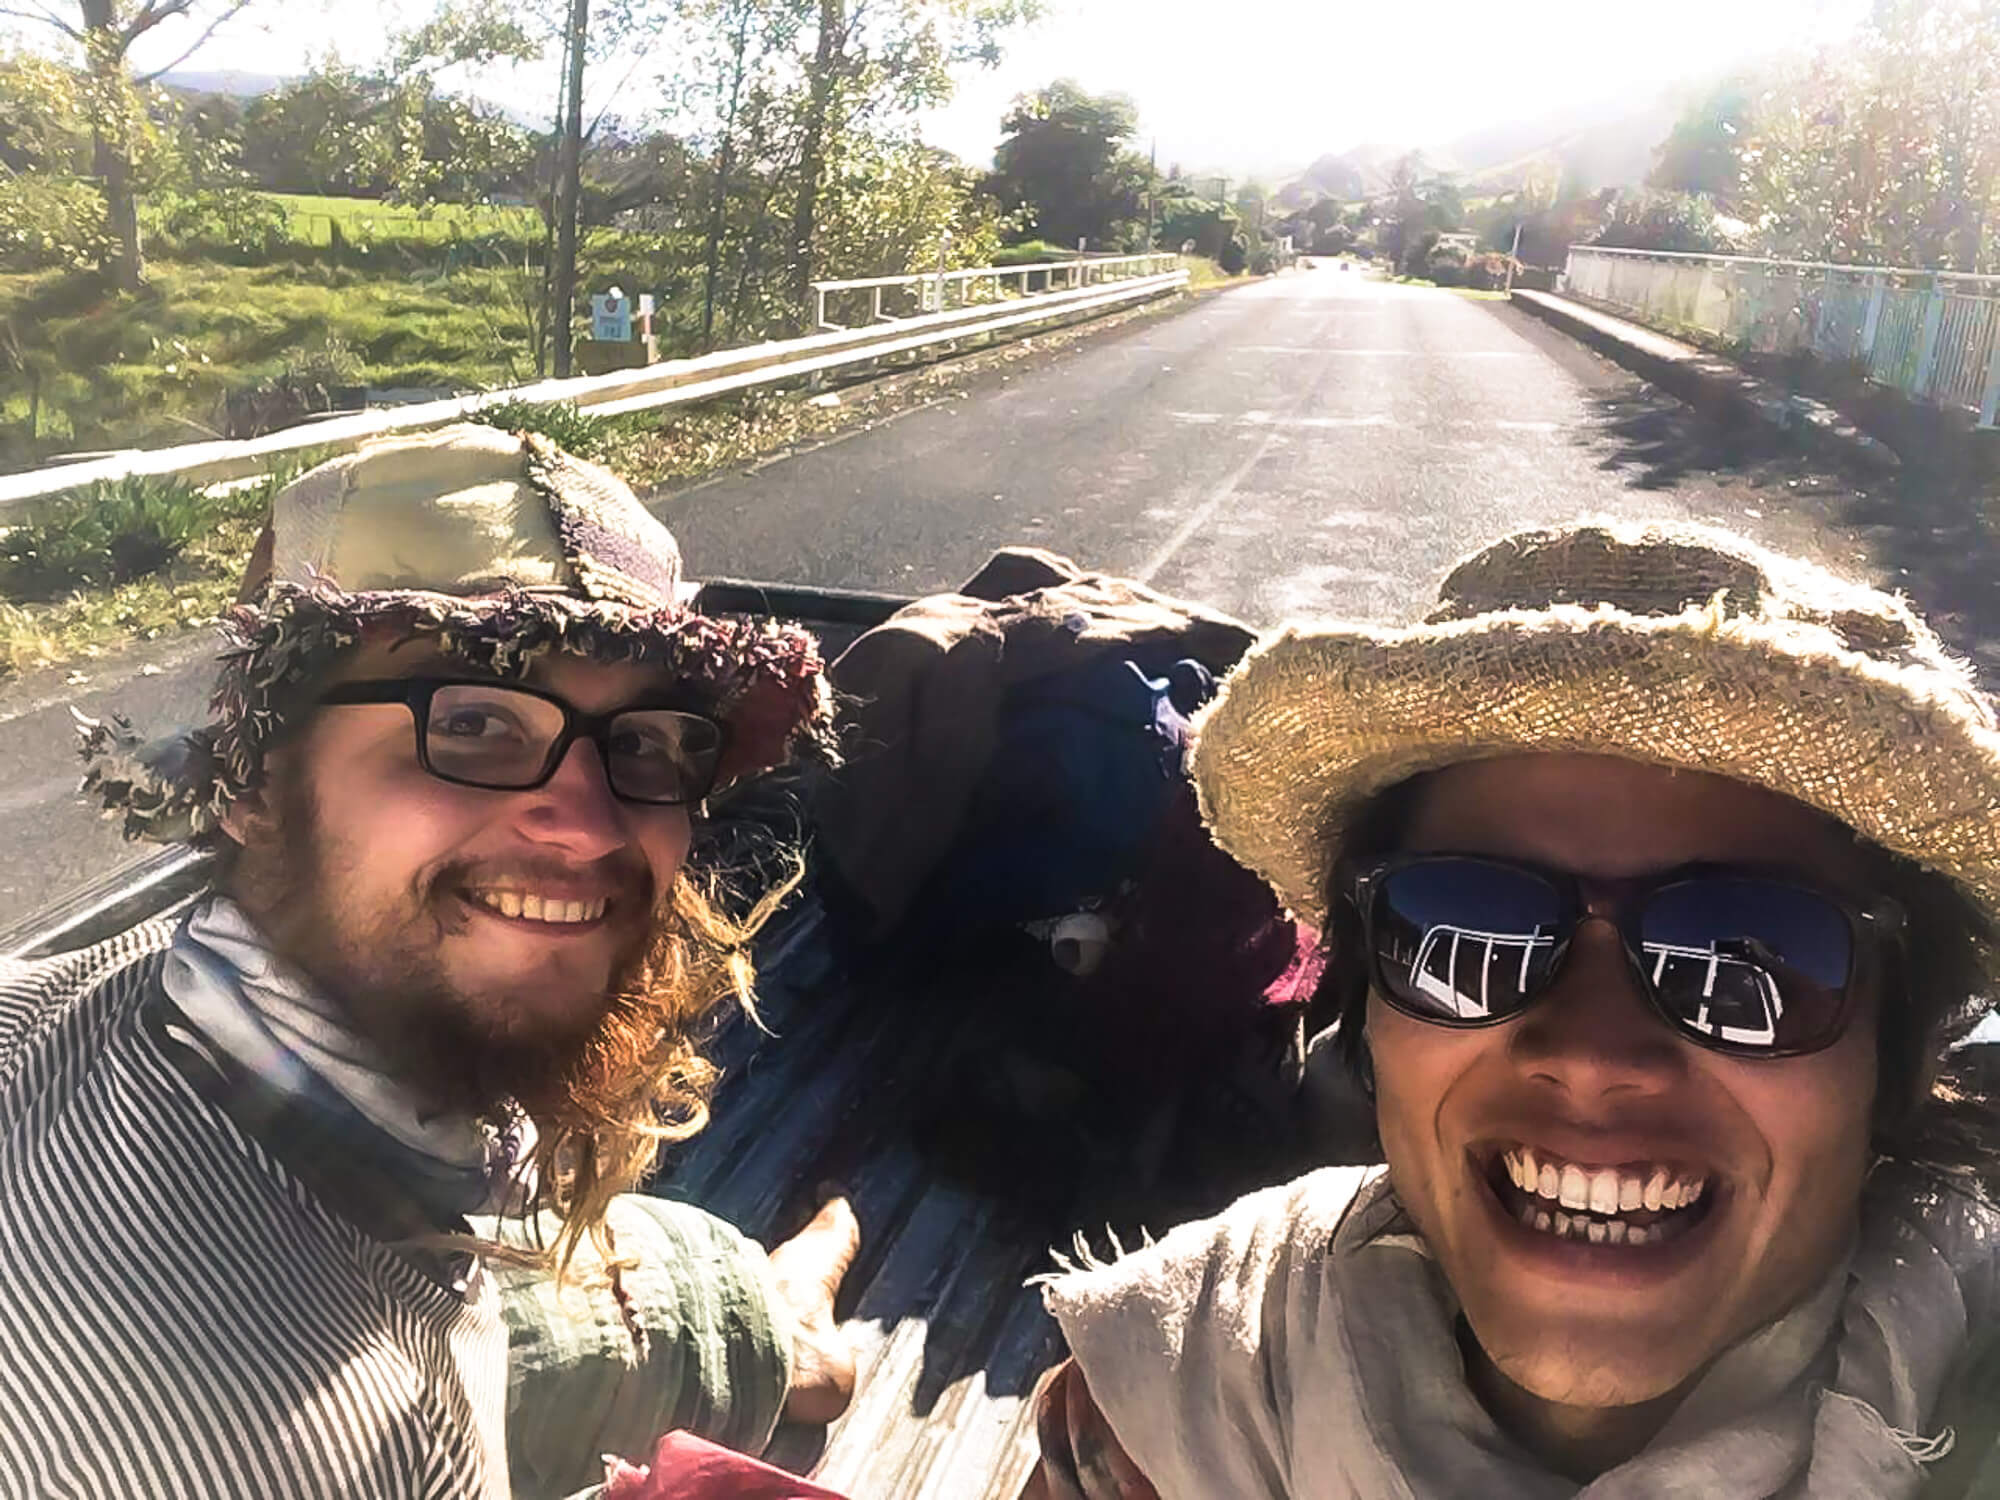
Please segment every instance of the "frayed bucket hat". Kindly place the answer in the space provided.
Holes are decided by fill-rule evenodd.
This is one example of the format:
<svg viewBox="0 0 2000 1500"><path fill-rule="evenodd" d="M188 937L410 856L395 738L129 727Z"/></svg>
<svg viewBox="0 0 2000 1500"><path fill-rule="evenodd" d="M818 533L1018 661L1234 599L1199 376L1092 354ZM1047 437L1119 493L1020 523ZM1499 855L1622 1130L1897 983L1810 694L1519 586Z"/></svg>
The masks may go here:
<svg viewBox="0 0 2000 1500"><path fill-rule="evenodd" d="M1827 813L1883 848L1950 879L1981 917L1988 979L2000 909L2000 740L1993 703L1904 600L1707 527L1588 522L1512 535L1456 565L1424 622L1403 629L1333 622L1286 625L1262 640L1234 671L1198 723L1192 768L1205 818L1219 845L1265 878L1302 919L1325 927L1330 865L1354 816L1375 795L1408 778L1458 762L1532 750L1594 753L1723 775L1766 788Z"/></svg>
<svg viewBox="0 0 2000 1500"><path fill-rule="evenodd" d="M777 765L805 746L830 752L830 699L815 638L797 627L704 615L691 608L677 542L622 481L605 469L569 456L540 435L466 425L375 442L321 465L279 491L235 607L222 623L225 642L209 723L147 743L123 719L81 720L86 792L122 820L126 836L198 844L212 843L228 805L260 785L266 749L312 703L315 687L342 656L366 643L425 640L474 671L519 678L540 655L554 650L596 660L658 664L727 732L719 784Z"/></svg>

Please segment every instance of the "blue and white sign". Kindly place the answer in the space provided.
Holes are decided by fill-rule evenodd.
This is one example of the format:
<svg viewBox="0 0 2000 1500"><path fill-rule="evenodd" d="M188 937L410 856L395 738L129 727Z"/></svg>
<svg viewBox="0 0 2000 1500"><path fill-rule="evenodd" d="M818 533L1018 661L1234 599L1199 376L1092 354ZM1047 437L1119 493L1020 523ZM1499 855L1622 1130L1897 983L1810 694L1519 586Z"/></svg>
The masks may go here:
<svg viewBox="0 0 2000 1500"><path fill-rule="evenodd" d="M591 299L592 321L592 338L601 342L629 342L632 337L633 304L618 288L614 287L607 294L593 294Z"/></svg>

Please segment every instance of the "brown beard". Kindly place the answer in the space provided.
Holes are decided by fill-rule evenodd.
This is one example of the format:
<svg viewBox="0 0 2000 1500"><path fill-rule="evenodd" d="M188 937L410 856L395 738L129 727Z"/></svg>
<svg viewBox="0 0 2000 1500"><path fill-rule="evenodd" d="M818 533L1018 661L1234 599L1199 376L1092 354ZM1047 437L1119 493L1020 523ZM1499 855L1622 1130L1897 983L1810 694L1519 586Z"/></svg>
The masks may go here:
<svg viewBox="0 0 2000 1500"><path fill-rule="evenodd" d="M510 1008L456 990L436 959L439 945L465 925L450 896L465 887L472 870L460 862L421 872L399 910L357 913L342 898L337 869L362 854L337 847L308 788L285 776L268 789L280 836L248 859L235 886L255 895L252 910L275 950L339 1005L353 1026L376 1047L390 1072L437 1113L491 1117L516 1104L534 1117L539 1131L566 1123L544 1113L587 1101L586 1075L602 1070L598 1059L630 1047L623 1034L648 1024L646 997L671 904L653 902L651 874L636 856L615 857L592 874L607 888L634 894L624 898L631 935L603 993L580 996L531 1028L517 1023Z"/></svg>
<svg viewBox="0 0 2000 1500"><path fill-rule="evenodd" d="M562 1226L547 1254L564 1268L585 1236L598 1237L610 1199L641 1184L665 1143L696 1134L705 1124L714 1071L700 1048L732 1003L755 1015L750 941L799 880L798 862L740 918L726 915L685 871L649 906L650 916L595 1006L578 1007L575 1026L528 1035L499 1032L425 964L406 966L412 948L434 947L451 930L436 901L418 899L449 871L413 886L416 916L382 923L382 934L346 932L339 942L327 856L332 847L307 790L276 776L265 791L283 836L239 855L227 885L279 951L325 989L435 1108L486 1115L517 1105L536 1126L534 1209L553 1208ZM386 953L393 981L379 974ZM377 954L372 966L354 955Z"/></svg>

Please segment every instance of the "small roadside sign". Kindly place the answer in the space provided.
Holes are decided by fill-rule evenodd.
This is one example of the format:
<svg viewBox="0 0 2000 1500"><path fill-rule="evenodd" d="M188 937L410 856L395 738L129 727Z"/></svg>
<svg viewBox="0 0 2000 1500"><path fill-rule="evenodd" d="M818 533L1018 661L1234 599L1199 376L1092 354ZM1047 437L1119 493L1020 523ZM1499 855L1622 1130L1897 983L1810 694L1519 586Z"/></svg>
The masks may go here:
<svg viewBox="0 0 2000 1500"><path fill-rule="evenodd" d="M591 296L592 324L592 338L604 342L629 342L632 337L633 304L619 289L614 288L608 293Z"/></svg>

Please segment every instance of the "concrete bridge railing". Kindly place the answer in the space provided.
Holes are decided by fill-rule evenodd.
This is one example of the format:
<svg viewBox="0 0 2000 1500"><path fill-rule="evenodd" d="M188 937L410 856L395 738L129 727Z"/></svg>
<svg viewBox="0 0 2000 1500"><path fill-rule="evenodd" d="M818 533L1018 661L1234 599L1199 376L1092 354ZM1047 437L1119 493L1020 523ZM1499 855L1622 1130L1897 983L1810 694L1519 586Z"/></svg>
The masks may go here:
<svg viewBox="0 0 2000 1500"><path fill-rule="evenodd" d="M1801 352L1863 369L1869 378L1924 402L1975 411L1981 428L2000 426L2000 277L1895 268L1576 246L1570 248L1560 290L1668 331L1691 330L1763 352Z"/></svg>

